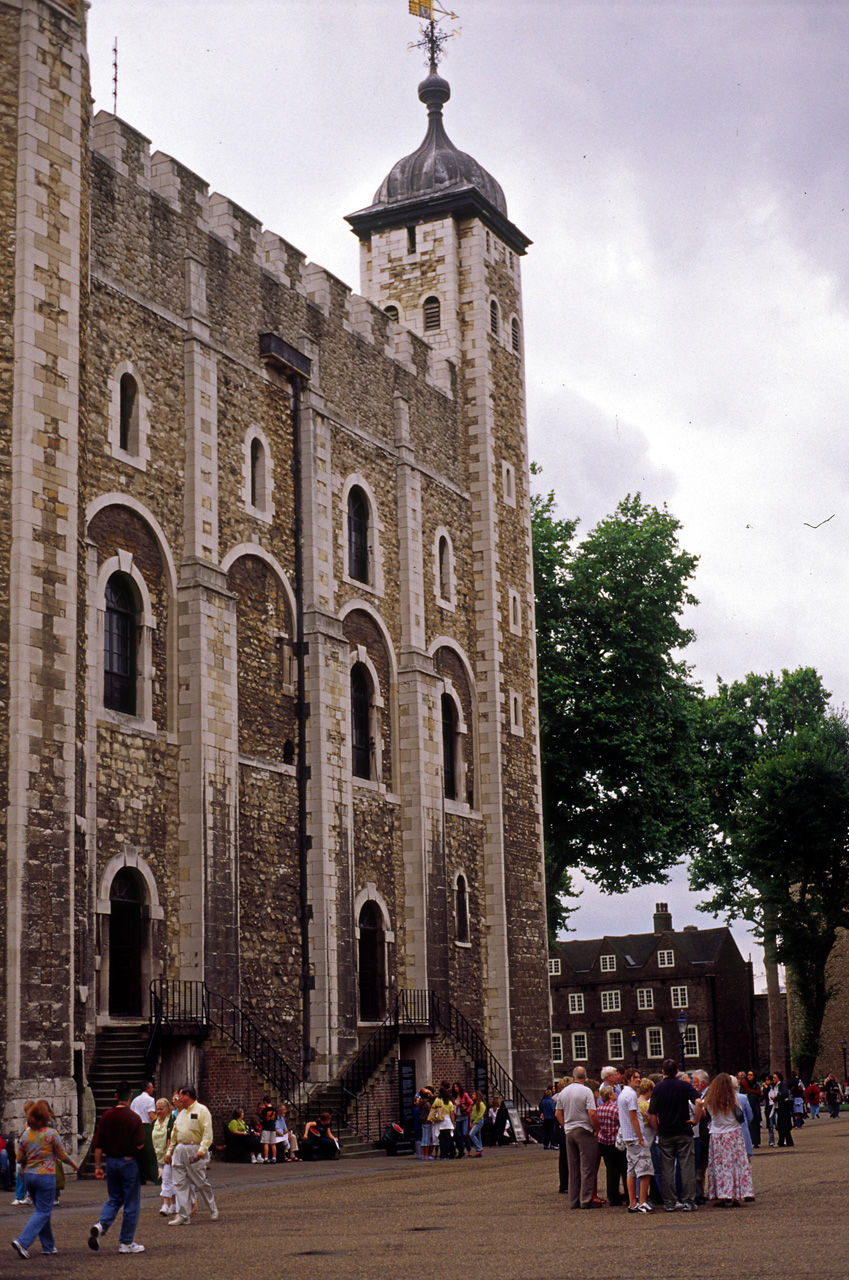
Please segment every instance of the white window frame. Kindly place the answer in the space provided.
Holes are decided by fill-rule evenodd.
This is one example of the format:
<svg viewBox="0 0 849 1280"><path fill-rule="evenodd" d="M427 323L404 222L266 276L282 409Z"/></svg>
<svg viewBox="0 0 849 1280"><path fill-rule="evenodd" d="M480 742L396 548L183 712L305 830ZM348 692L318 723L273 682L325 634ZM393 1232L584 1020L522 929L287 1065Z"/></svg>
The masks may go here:
<svg viewBox="0 0 849 1280"><path fill-rule="evenodd" d="M561 960L558 958L549 958L548 963L548 972L549 976L561 976Z"/></svg>
<svg viewBox="0 0 849 1280"><path fill-rule="evenodd" d="M638 1005L638 1009L642 1011L649 1011L654 1009L654 990L651 988L638 988L637 993Z"/></svg>
<svg viewBox="0 0 849 1280"><path fill-rule="evenodd" d="M600 956L600 968L601 972L614 972L616 969L616 954L605 954Z"/></svg>
<svg viewBox="0 0 849 1280"><path fill-rule="evenodd" d="M648 1027L646 1030L646 1056L650 1059L661 1059L664 1057L663 1046L663 1029L660 1027ZM652 1052L652 1037L656 1034L659 1043L658 1052Z"/></svg>
<svg viewBox="0 0 849 1280"><path fill-rule="evenodd" d="M601 991L601 1008L603 1013L621 1012L621 994L619 990Z"/></svg>
<svg viewBox="0 0 849 1280"><path fill-rule="evenodd" d="M670 949L665 949L657 951L658 967L674 967L674 951Z"/></svg>
<svg viewBox="0 0 849 1280"><path fill-rule="evenodd" d="M673 1009L689 1009L688 992L688 988L685 986L674 986L670 988L671 1005Z"/></svg>
<svg viewBox="0 0 849 1280"><path fill-rule="evenodd" d="M685 1058L696 1058L700 1057L698 1027L692 1024L688 1024L685 1034L684 1041L684 1054Z"/></svg>
<svg viewBox="0 0 849 1280"><path fill-rule="evenodd" d="M589 1055L588 1034L585 1032L572 1032L572 1058L574 1062L583 1062L588 1060Z"/></svg>
<svg viewBox="0 0 849 1280"><path fill-rule="evenodd" d="M620 1061L624 1060L625 1054L625 1040L623 1031L620 1029L609 1029L607 1032L607 1056L612 1061ZM618 1036L618 1048L616 1042Z"/></svg>
<svg viewBox="0 0 849 1280"><path fill-rule="evenodd" d="M552 1061L555 1063L564 1063L563 1038L562 1033L553 1033L551 1037L552 1045Z"/></svg>
<svg viewBox="0 0 849 1280"><path fill-rule="evenodd" d="M583 993L570 993L568 997L569 1016L573 1016L585 1013L585 1002Z"/></svg>

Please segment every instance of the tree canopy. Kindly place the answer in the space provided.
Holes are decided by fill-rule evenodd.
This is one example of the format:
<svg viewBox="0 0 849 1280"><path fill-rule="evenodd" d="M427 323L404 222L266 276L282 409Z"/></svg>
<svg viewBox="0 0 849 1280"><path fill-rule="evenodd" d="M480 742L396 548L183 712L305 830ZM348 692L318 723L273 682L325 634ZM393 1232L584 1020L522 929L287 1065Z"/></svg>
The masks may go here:
<svg viewBox="0 0 849 1280"><path fill-rule="evenodd" d="M696 603L689 587L698 560L678 546L679 522L668 512L643 503L639 495L629 496L581 542L574 543L577 521L557 519L553 494L532 498L543 787L550 930L554 933L569 912L560 899L572 892L569 868L580 867L590 879L612 889L626 867L629 884L663 881L669 868L696 847L701 824L698 745L693 723L697 693L680 653L694 637L680 620L685 605Z"/></svg>

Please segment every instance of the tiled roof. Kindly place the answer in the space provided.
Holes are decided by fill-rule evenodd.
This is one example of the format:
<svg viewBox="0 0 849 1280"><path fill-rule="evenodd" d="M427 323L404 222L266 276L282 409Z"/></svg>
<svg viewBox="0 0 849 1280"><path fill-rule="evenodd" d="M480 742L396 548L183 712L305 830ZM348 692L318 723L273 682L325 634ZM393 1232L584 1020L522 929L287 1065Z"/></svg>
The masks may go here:
<svg viewBox="0 0 849 1280"><path fill-rule="evenodd" d="M723 942L731 935L727 927L717 927L701 930L673 931L612 936L591 940L571 940L557 943L550 954L558 958L574 972L588 972L601 954L616 954L618 961L617 970L619 974L642 968L657 950L669 947L676 950L691 964L705 964L717 961Z"/></svg>

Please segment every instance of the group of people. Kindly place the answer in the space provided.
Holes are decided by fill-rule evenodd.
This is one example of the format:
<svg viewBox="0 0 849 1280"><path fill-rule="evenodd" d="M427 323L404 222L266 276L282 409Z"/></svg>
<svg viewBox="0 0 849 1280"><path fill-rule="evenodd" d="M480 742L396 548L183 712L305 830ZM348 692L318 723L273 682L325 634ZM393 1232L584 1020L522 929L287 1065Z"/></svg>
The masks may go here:
<svg viewBox="0 0 849 1280"><path fill-rule="evenodd" d="M283 1103L275 1105L269 1096L264 1095L257 1109L256 1118L252 1126L246 1122L244 1108L235 1108L227 1127L227 1158L237 1162L266 1163L274 1164L279 1163L334 1159L340 1154L339 1142L332 1130L332 1118L330 1112L322 1112L317 1119L307 1120L301 1139L289 1125L287 1105Z"/></svg>
<svg viewBox="0 0 849 1280"><path fill-rule="evenodd" d="M753 1116L747 1093L732 1076L720 1072L711 1083L703 1069L682 1075L673 1059L665 1059L660 1077L644 1079L638 1069L603 1068L601 1084L588 1082L586 1069L577 1065L572 1076L558 1081L558 1093L548 1089L541 1108L544 1122L553 1103L555 1128L544 1128L544 1137L560 1136L555 1144L560 1150L560 1192L569 1195L571 1209L626 1205L630 1214L649 1213L661 1202L665 1210L692 1212L709 1199L720 1207L736 1207L755 1198L749 1158L752 1150L750 1126ZM597 1179L602 1160L606 1170L607 1200L598 1195ZM654 1182L655 1196L649 1196Z"/></svg>
<svg viewBox="0 0 849 1280"><path fill-rule="evenodd" d="M416 1158L422 1160L480 1158L483 1154L482 1132L487 1113L487 1106L480 1091L476 1090L470 1095L458 1081L453 1085L444 1079L437 1089L426 1085L415 1097L413 1114Z"/></svg>
<svg viewBox="0 0 849 1280"><path fill-rule="evenodd" d="M762 1115L767 1124L770 1146L793 1146L792 1129L801 1129L807 1119L817 1120L824 1101L832 1119L838 1118L845 1094L836 1077L830 1072L822 1081L812 1080L806 1087L799 1077L794 1067L786 1079L781 1071L768 1074L763 1082L759 1082L752 1071L738 1073L738 1090L748 1098L753 1112L753 1119L750 1126L754 1147L761 1144Z"/></svg>

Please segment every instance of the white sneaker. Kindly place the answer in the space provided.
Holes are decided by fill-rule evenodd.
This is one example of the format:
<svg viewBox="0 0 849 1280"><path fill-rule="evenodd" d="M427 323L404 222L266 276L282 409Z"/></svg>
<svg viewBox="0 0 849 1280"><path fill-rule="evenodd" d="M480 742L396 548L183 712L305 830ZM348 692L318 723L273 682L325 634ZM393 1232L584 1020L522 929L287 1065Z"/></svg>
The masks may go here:
<svg viewBox="0 0 849 1280"><path fill-rule="evenodd" d="M190 1225L189 1220L183 1217L178 1214L178 1215L170 1219L168 1225Z"/></svg>
<svg viewBox="0 0 849 1280"><path fill-rule="evenodd" d="M217 1206L212 1208L210 1212L210 1217L211 1221L217 1221L219 1218L219 1211Z"/></svg>
<svg viewBox="0 0 849 1280"><path fill-rule="evenodd" d="M169 1216L173 1213L172 1209L166 1206L162 1206L158 1212L162 1216Z"/></svg>
<svg viewBox="0 0 849 1280"><path fill-rule="evenodd" d="M126 1254L137 1254L144 1251L144 1246L136 1242L131 1242L129 1243L123 1243L119 1244L119 1253Z"/></svg>
<svg viewBox="0 0 849 1280"><path fill-rule="evenodd" d="M88 1242L88 1247L94 1251L98 1251L100 1247L100 1240L104 1232L102 1225L98 1222L91 1227Z"/></svg>
<svg viewBox="0 0 849 1280"><path fill-rule="evenodd" d="M255 1164L259 1162L258 1158L256 1155L252 1155L251 1158L251 1164ZM16 1203L18 1202L13 1202Z"/></svg>

